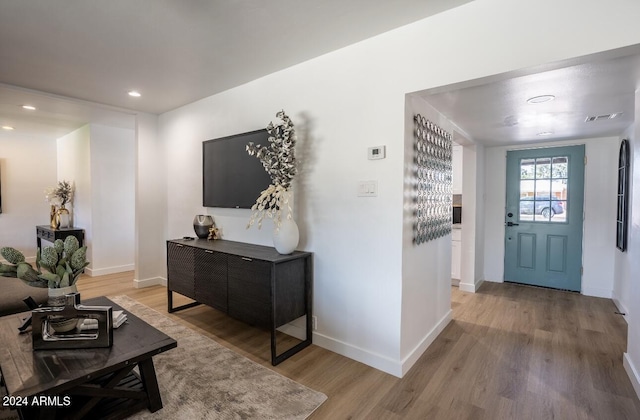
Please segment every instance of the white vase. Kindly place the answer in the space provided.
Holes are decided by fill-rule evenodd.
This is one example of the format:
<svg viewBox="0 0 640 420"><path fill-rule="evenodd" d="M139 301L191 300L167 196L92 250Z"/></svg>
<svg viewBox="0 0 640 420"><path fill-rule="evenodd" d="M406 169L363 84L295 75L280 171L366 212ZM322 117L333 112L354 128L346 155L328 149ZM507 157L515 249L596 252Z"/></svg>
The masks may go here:
<svg viewBox="0 0 640 420"><path fill-rule="evenodd" d="M274 246L279 253L285 255L291 254L296 248L299 242L299 230L296 222L292 219L282 219L279 229L278 226L274 228L273 240Z"/></svg>
<svg viewBox="0 0 640 420"><path fill-rule="evenodd" d="M59 227L62 228L70 228L71 226L71 219L69 210L64 207L64 204L57 212L59 219Z"/></svg>
<svg viewBox="0 0 640 420"><path fill-rule="evenodd" d="M58 288L48 288L48 306L63 306L66 304L66 300L65 295L69 293L73 293L78 291L76 286L78 285L74 284L66 287Z"/></svg>

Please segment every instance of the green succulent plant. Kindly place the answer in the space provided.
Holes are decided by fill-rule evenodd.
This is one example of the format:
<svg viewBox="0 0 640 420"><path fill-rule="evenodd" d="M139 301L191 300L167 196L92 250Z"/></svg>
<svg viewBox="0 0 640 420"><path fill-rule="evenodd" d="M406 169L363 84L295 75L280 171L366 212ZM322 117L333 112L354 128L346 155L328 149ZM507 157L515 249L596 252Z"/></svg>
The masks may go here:
<svg viewBox="0 0 640 420"><path fill-rule="evenodd" d="M0 249L0 253L9 263L17 265L18 264L25 261L25 256L21 252L14 248L10 247L5 247Z"/></svg>
<svg viewBox="0 0 640 420"><path fill-rule="evenodd" d="M36 261L36 269L26 262L23 253L11 247L0 248L0 254L9 264L0 263L0 277L17 277L30 286L44 288L58 288L67 287L75 284L80 274L90 264L86 260L86 246L80 247L77 238L70 236L63 241L56 240L53 247L47 247L37 250Z"/></svg>
<svg viewBox="0 0 640 420"><path fill-rule="evenodd" d="M82 247L75 251L71 257L70 266L75 270L81 269L85 267L86 265L86 247Z"/></svg>
<svg viewBox="0 0 640 420"><path fill-rule="evenodd" d="M45 267L50 271L54 271L55 273L55 268L58 262L58 254L53 247L47 247L42 249L40 257L40 265Z"/></svg>
<svg viewBox="0 0 640 420"><path fill-rule="evenodd" d="M65 240L63 245L64 253L67 257L71 257L79 248L79 244L78 239L72 236L68 236Z"/></svg>
<svg viewBox="0 0 640 420"><path fill-rule="evenodd" d="M56 251L57 252L59 257L61 257L64 251L64 242L60 239L56 239L53 245L53 247Z"/></svg>

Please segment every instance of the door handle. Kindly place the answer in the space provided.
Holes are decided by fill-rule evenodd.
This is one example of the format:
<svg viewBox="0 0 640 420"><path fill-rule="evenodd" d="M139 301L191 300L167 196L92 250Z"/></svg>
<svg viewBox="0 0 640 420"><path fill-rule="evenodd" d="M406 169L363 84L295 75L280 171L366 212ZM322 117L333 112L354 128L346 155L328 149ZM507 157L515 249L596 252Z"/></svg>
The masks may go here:
<svg viewBox="0 0 640 420"><path fill-rule="evenodd" d="M507 226L509 227L514 226L519 226L519 224L511 222L507 222L506 225Z"/></svg>

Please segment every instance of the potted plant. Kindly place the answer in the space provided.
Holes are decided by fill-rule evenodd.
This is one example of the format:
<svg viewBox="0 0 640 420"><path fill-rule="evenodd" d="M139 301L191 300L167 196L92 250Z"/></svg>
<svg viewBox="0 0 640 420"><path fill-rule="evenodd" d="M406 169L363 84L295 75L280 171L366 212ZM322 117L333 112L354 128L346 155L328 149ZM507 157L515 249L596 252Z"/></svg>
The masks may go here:
<svg viewBox="0 0 640 420"><path fill-rule="evenodd" d="M55 229L62 227L66 228L71 227L71 216L69 210L64 206L68 203L72 205L75 187L72 184L65 180L61 180L56 187L52 187L45 190L45 200L51 205L51 227Z"/></svg>
<svg viewBox="0 0 640 420"><path fill-rule="evenodd" d="M77 238L69 235L64 242L59 239L55 241L53 247L46 247L37 251L36 260L36 268L26 261L24 255L17 249L10 247L0 248L0 254L9 264L0 263L0 276L18 278L31 287L48 288L48 306L63 306L65 302L65 295L77 291L76 283L79 276L89 264L86 260L86 246L80 247ZM70 329L76 327L74 322Z"/></svg>
<svg viewBox="0 0 640 420"><path fill-rule="evenodd" d="M253 213L247 226L249 229L256 221L259 230L265 217L273 219L274 225L274 245L280 254L291 254L298 244L299 234L297 225L293 219L293 212L292 183L297 173L295 153L296 138L294 125L283 109L275 115L279 119L269 123L266 129L269 134L269 146L256 145L250 141L246 148L249 155L259 158L264 168L271 177L272 182L260 195L251 209Z"/></svg>
<svg viewBox="0 0 640 420"><path fill-rule="evenodd" d="M59 239L55 241L53 247L46 247L38 250L36 258L36 270L31 264L26 262L23 254L15 248L6 247L0 248L0 253L10 264L0 264L0 275L7 277L17 277L30 286L53 289L75 286L78 277L89 264L86 260L86 246L80 247L77 238L69 235L64 242Z"/></svg>

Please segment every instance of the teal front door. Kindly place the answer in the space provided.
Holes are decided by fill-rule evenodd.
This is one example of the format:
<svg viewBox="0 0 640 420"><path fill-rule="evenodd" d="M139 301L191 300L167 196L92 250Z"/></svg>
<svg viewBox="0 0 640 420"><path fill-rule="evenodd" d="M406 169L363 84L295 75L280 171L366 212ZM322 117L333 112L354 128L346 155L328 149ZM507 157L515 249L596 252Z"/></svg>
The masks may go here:
<svg viewBox="0 0 640 420"><path fill-rule="evenodd" d="M584 178L584 145L578 146L543 148L507 152L504 281L575 291L581 291Z"/></svg>

